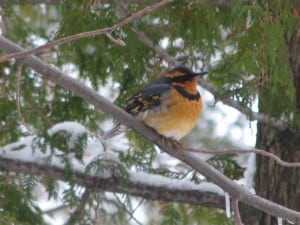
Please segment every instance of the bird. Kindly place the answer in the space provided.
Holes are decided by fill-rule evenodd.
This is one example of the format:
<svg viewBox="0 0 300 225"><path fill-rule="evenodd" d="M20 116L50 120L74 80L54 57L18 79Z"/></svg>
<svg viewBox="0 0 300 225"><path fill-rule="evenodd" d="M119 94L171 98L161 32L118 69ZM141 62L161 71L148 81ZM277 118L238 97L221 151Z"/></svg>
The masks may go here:
<svg viewBox="0 0 300 225"><path fill-rule="evenodd" d="M209 72L194 72L188 67L180 65L173 68L157 78L127 100L125 106L125 111L133 116L154 130L166 140L169 140L176 145L181 145L179 140L188 134L195 125L202 112L203 106L202 99L197 87L197 77L207 74ZM120 128L120 123L114 128L105 135L105 136L109 138Z"/></svg>

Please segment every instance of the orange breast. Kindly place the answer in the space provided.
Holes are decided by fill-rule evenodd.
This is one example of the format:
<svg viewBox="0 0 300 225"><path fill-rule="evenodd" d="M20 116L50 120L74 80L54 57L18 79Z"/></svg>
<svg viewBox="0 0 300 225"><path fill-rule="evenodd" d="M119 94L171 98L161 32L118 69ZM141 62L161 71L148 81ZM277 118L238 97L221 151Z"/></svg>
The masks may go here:
<svg viewBox="0 0 300 225"><path fill-rule="evenodd" d="M157 109L148 110L137 117L149 126L155 129L159 134L179 140L184 136L190 132L196 123L202 111L202 102L201 98L198 100L190 100L180 94L174 89L172 89L167 97Z"/></svg>

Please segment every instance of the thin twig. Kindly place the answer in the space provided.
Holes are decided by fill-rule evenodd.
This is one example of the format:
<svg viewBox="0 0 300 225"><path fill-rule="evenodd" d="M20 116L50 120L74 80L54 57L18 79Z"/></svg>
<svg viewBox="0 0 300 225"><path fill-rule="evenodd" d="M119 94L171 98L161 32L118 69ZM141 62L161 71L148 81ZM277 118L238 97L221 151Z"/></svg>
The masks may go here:
<svg viewBox="0 0 300 225"><path fill-rule="evenodd" d="M146 199L141 199L134 209L132 210L132 214L134 214L137 209L142 205L145 200Z"/></svg>
<svg viewBox="0 0 300 225"><path fill-rule="evenodd" d="M78 220L82 217L84 210L84 208L86 204L87 203L91 193L91 189L87 188L85 188L84 192L81 197L80 201L76 207L76 208L69 218L65 225L70 225L77 224Z"/></svg>
<svg viewBox="0 0 300 225"><path fill-rule="evenodd" d="M94 218L90 218L92 222L92 224L98 224L97 221L98 221L100 217L99 212L99 210L101 207L102 202L104 198L103 196L103 192L102 191L100 192L95 192L94 196L95 202L95 206L93 207L94 213ZM97 182L97 185L93 186L95 187L98 187L98 184Z"/></svg>
<svg viewBox="0 0 300 225"><path fill-rule="evenodd" d="M56 4L60 1L58 0L25 0L27 1L19 0L0 0L0 4L1 6L5 6L5 4L33 4L50 4L48 5L55 4Z"/></svg>
<svg viewBox="0 0 300 225"><path fill-rule="evenodd" d="M18 63L16 75L17 76L16 83L16 98L17 110L20 123L31 133L35 133L33 128L28 124L26 123L21 111L20 102L20 83L22 75L23 65L21 62L19 65Z"/></svg>
<svg viewBox="0 0 300 225"><path fill-rule="evenodd" d="M80 39L90 37L96 36L108 33L110 33L127 25L140 18L157 10L167 4L172 2L174 0L162 0L135 13L123 20L117 24L110 27L105 28L92 31L85 32L72 35L56 40L32 49L23 51L21 52L4 55L5 56L0 57L0 63L14 58L18 58L25 57L25 56L38 53L50 48Z"/></svg>
<svg viewBox="0 0 300 225"><path fill-rule="evenodd" d="M67 210L65 209L69 207L69 206L65 204L61 204L59 205L54 207L41 212L44 214L53 214L60 211Z"/></svg>
<svg viewBox="0 0 300 225"><path fill-rule="evenodd" d="M190 152L194 152L206 154L222 155L225 154L244 154L253 153L262 155L266 157L268 157L274 160L280 165L286 167L300 167L300 162L288 162L284 161L277 156L271 153L261 149L246 149L244 150L240 149L222 150L213 150L199 149L195 149L190 148L186 149L183 149Z"/></svg>
<svg viewBox="0 0 300 225"><path fill-rule="evenodd" d="M158 45L155 45L149 37L144 33L134 28L130 29L136 34L137 38L147 46L151 48L164 60L170 65L168 66L173 66L179 64L180 64L175 58L171 56L162 48Z"/></svg>
<svg viewBox="0 0 300 225"><path fill-rule="evenodd" d="M287 123L282 120L271 117L263 113L255 112L253 111L248 107L230 98L226 97L224 97L222 93L213 85L209 82L201 78L198 79L200 80L199 85L213 94L216 101L220 101L229 106L236 109L244 114L252 121L256 120L263 123L276 128L279 130L283 130L287 128Z"/></svg>
<svg viewBox="0 0 300 225"><path fill-rule="evenodd" d="M107 32L105 33L106 37L107 37L115 44L121 46L126 46L126 43L120 39L116 39L110 34L112 33Z"/></svg>
<svg viewBox="0 0 300 225"><path fill-rule="evenodd" d="M243 225L240 215L238 204L238 199L234 198L236 199L233 199L232 204L234 206L232 206L234 214L234 218L235 222L236 225Z"/></svg>
<svg viewBox="0 0 300 225"><path fill-rule="evenodd" d="M121 200L118 196L118 195L114 193L114 195L118 201L122 206L123 208L130 216L129 220L132 219L137 223L137 224L142 225L142 223L136 219L134 215L133 216L133 212L131 212Z"/></svg>

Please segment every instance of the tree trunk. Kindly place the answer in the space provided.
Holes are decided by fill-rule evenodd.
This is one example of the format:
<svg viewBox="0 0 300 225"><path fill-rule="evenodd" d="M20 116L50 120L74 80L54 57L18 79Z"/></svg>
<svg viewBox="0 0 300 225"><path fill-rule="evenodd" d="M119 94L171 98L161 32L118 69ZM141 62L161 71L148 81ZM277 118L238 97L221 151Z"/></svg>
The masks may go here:
<svg viewBox="0 0 300 225"><path fill-rule="evenodd" d="M256 188L257 194L275 202L283 205L295 210L300 211L300 168L294 168L284 167L265 157L257 156ZM256 147L267 151L279 156L282 160L290 162L300 162L300 140L299 123L293 131L289 130L279 131L266 125L258 123L258 129ZM290 58L290 65L295 88L295 105L296 111L293 115L295 119L299 118L300 104L300 25L295 30L295 32L287 42L287 46L289 50ZM272 217L264 213L260 213L256 218L254 223L250 225L277 225L277 218ZM259 111L264 112L264 104L268 104L268 94L265 93L260 95ZM279 92L278 101L284 101L284 99L280 99L280 94ZM284 224L288 224L285 220Z"/></svg>
<svg viewBox="0 0 300 225"><path fill-rule="evenodd" d="M261 156L257 156L256 188L257 194L275 202L296 210L300 211L300 169L296 168L284 167L278 164L273 160ZM290 131L277 131L265 125L258 124L257 143L257 148L263 149L280 157L282 160L290 162L300 162L300 135ZM277 218L272 217L264 213L257 217L256 225L277 225Z"/></svg>

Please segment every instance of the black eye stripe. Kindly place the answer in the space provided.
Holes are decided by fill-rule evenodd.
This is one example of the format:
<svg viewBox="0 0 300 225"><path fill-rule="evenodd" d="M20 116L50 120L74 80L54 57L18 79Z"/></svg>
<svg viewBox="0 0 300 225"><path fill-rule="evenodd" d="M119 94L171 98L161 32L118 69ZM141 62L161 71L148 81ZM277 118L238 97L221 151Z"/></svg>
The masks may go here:
<svg viewBox="0 0 300 225"><path fill-rule="evenodd" d="M183 83L190 80L194 77L195 77L195 76L188 74L186 75L184 75L173 77L170 78L171 82L179 83Z"/></svg>
<svg viewBox="0 0 300 225"><path fill-rule="evenodd" d="M173 86L181 95L190 100L199 100L200 98L201 97L199 92L196 93L198 94L192 94L188 92L182 87L177 85L173 85Z"/></svg>

